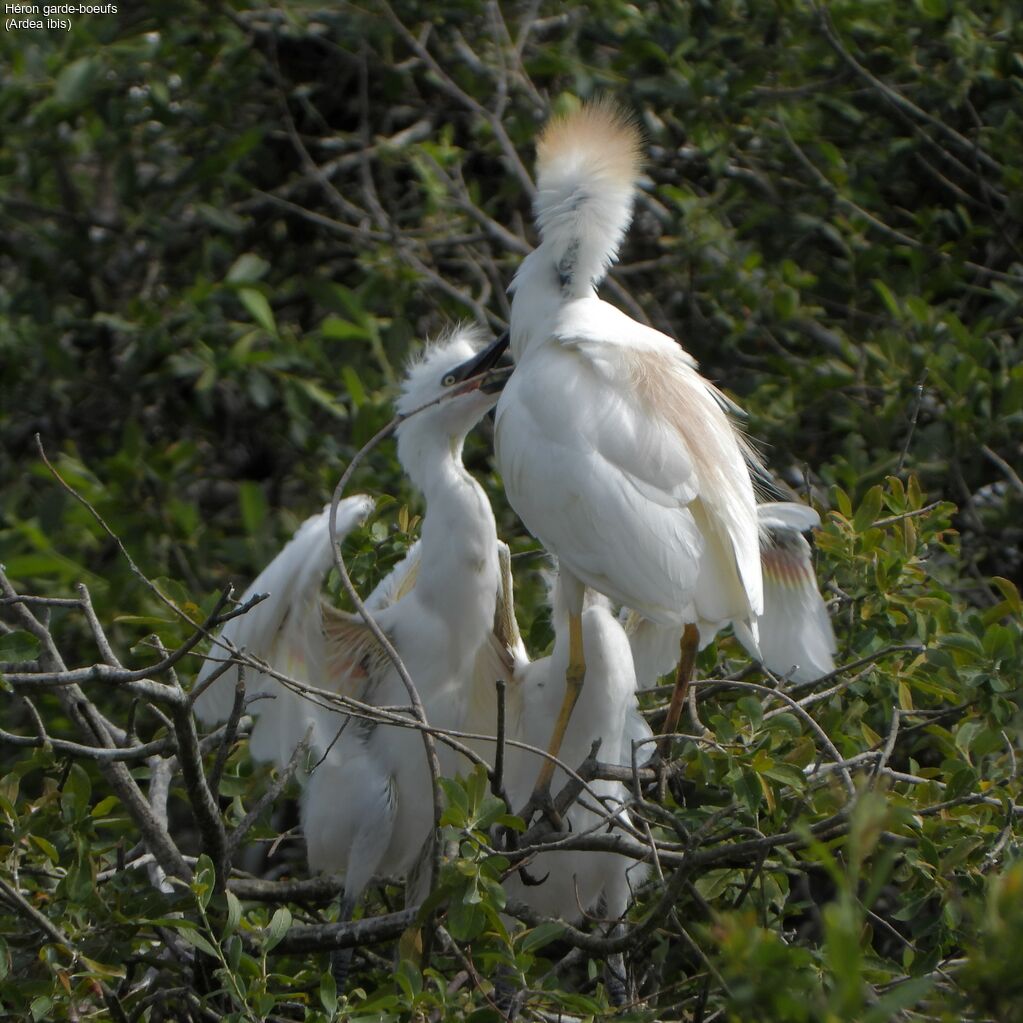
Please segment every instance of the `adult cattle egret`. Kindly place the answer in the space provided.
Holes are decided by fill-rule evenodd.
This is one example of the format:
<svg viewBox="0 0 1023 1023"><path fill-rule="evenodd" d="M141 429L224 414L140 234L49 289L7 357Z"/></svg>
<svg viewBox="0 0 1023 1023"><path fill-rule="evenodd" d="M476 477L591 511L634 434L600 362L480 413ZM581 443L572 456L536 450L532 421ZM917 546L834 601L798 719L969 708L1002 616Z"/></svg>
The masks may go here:
<svg viewBox="0 0 1023 1023"><path fill-rule="evenodd" d="M691 665L701 620L742 622L755 642L763 600L756 508L750 468L757 460L730 419L731 403L696 371L694 360L671 338L637 322L597 297L595 287L607 272L630 220L639 160L639 134L633 125L610 103L597 102L551 122L539 139L535 214L542 242L522 262L512 284L511 347L517 366L497 405L496 456L510 503L528 528L558 559L569 612L570 651L565 698L551 735L550 750L556 753L583 682L585 664L580 619L584 585L662 625L683 624L682 661ZM552 765L546 764L537 782L534 802L546 800Z"/></svg>
<svg viewBox="0 0 1023 1023"><path fill-rule="evenodd" d="M500 580L495 520L486 494L460 462L465 436L498 399L490 390L489 355L478 358L481 342L474 331L463 329L431 347L407 373L397 407L404 415L437 401L400 424L397 432L399 461L427 502L418 549L377 589L368 602L377 621L410 671L431 725L456 730L473 723L490 706L489 732L496 718L495 674L484 686L473 686L479 664L493 662L496 597ZM310 868L343 875L345 884L340 918L349 919L359 896L374 875L406 876L419 858L433 828L431 782L421 734L416 728L383 727L315 707L264 676L255 687L278 695L256 724L254 753L285 761L309 724L322 759L307 782L301 815ZM300 680L381 706L406 706L409 698L399 675L361 619L320 603L317 596L331 558L326 514L309 521L253 586L254 591L278 581L282 585L264 604L264 617L249 628L247 615L229 623L224 635L281 670L292 669ZM197 712L205 721L224 717L230 700L216 690L230 687L230 671L197 700ZM443 773L454 774L458 766L455 754L440 748ZM365 514L365 499L354 498L342 505L343 513ZM335 959L335 973L344 976L348 955ZM343 727L339 742L328 745Z"/></svg>
<svg viewBox="0 0 1023 1023"><path fill-rule="evenodd" d="M652 732L636 706L636 677L628 638L604 598L587 590L581 625L587 669L587 697L567 727L559 756L562 762L575 769L587 756L594 740L600 739L600 760L628 767L632 761L632 742L651 738ZM623 918L633 890L646 876L647 866L614 852L550 852L540 854L530 862L530 872L546 879L538 885L525 885L517 873L505 880L505 888L543 915L572 920L593 909L611 921ZM549 727L564 700L566 672L569 663L568 608L557 581L551 591L555 644L550 656L531 662L516 632L512 646L521 711L509 721L508 736L542 749L549 736ZM564 824L575 835L606 829L610 819L627 820L625 786L618 782L593 781L588 788L604 805L599 807L587 792L566 812ZM518 806L529 797L536 774L536 755L510 745L506 773L508 797ZM611 1003L622 1004L625 999L623 958L620 954L609 958L605 978ZM554 776L556 788L569 779L559 767Z"/></svg>
<svg viewBox="0 0 1023 1023"><path fill-rule="evenodd" d="M796 682L812 682L834 670L835 639L831 621L816 582L810 548L802 534L820 525L820 517L814 509L795 502L760 503L757 508L759 522L765 609L759 619L759 643L754 643L744 623L734 623L736 635L747 651L773 673ZM676 664L680 628L660 626L625 608L621 616L632 647L637 678L641 686L650 685ZM725 622L698 622L701 648L710 642Z"/></svg>

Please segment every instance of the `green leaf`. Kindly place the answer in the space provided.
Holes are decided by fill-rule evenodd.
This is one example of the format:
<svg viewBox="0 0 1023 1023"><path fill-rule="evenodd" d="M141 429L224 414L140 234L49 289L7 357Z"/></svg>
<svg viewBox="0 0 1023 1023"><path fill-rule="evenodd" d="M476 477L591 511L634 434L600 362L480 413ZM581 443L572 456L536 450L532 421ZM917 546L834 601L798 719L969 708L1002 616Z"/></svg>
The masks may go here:
<svg viewBox="0 0 1023 1023"><path fill-rule="evenodd" d="M445 822L458 826L463 825L468 817L469 809L468 799L464 788L457 781L445 778L440 778L439 783L444 794L446 802L445 817L451 814L451 819Z"/></svg>
<svg viewBox="0 0 1023 1023"><path fill-rule="evenodd" d="M92 817L98 819L108 816L113 809L119 805L120 802L117 796L111 795L104 798L93 807L91 814Z"/></svg>
<svg viewBox="0 0 1023 1023"><path fill-rule="evenodd" d="M878 518L882 507L883 497L883 491L880 485L876 485L867 492L856 511L852 524L854 531L858 533L862 533L869 529Z"/></svg>
<svg viewBox="0 0 1023 1023"><path fill-rule="evenodd" d="M837 486L832 489L832 494L839 513L847 519L851 518L852 514L852 507L849 495L846 491Z"/></svg>
<svg viewBox="0 0 1023 1023"><path fill-rule="evenodd" d="M292 916L287 907L280 907L275 912L264 934L263 947L265 952L271 951L286 935L292 924Z"/></svg>
<svg viewBox="0 0 1023 1023"><path fill-rule="evenodd" d="M963 723L957 730L955 736L955 745L965 755L969 755L974 740L983 730L984 726L982 722L978 720L971 720Z"/></svg>
<svg viewBox="0 0 1023 1023"><path fill-rule="evenodd" d="M720 897L729 887L742 880L741 874L733 869L723 868L709 870L695 882L696 889L705 900L711 901Z"/></svg>
<svg viewBox="0 0 1023 1023"><path fill-rule="evenodd" d="M410 1002L414 1001L423 991L423 979L420 971L409 959L402 959L398 964L394 977Z"/></svg>
<svg viewBox="0 0 1023 1023"><path fill-rule="evenodd" d="M804 791L806 784L806 779L802 771L789 765L775 762L772 766L761 769L760 772L767 777L786 785L798 792Z"/></svg>
<svg viewBox="0 0 1023 1023"><path fill-rule="evenodd" d="M774 313L780 320L788 320L795 316L799 309L799 293L796 289L786 285L782 285L774 292Z"/></svg>
<svg viewBox="0 0 1023 1023"><path fill-rule="evenodd" d="M49 997L44 995L34 998L30 1005L30 1011L33 1021L45 1020L50 1018L50 1013L53 1006L53 1000Z"/></svg>
<svg viewBox="0 0 1023 1023"><path fill-rule="evenodd" d="M54 865L58 864L60 859L59 854L53 844L41 836L31 833L28 837L31 842L39 848L50 861Z"/></svg>
<svg viewBox="0 0 1023 1023"><path fill-rule="evenodd" d="M225 892L228 911L227 916L221 938L222 941L231 935L237 930L242 914L242 905L239 899L229 889Z"/></svg>
<svg viewBox="0 0 1023 1023"><path fill-rule="evenodd" d="M482 906L478 903L455 901L449 906L448 915L448 925L451 936L460 941L472 941L481 934L486 926L487 916Z"/></svg>
<svg viewBox="0 0 1023 1023"><path fill-rule="evenodd" d="M75 109L85 105L89 101L102 69L100 62L96 57L81 57L66 65L59 74L55 83L53 97L60 106Z"/></svg>
<svg viewBox="0 0 1023 1023"><path fill-rule="evenodd" d="M92 973L108 979L123 979L126 975L126 967L122 965L116 965L105 964L89 958L82 955L79 959L88 969Z"/></svg>
<svg viewBox="0 0 1023 1023"><path fill-rule="evenodd" d="M990 579L991 584L997 588L1015 615L1023 615L1023 602L1018 589L1015 584L1008 579L999 576L995 576Z"/></svg>
<svg viewBox="0 0 1023 1023"><path fill-rule="evenodd" d="M329 1015L333 1017L337 1010L338 1000L337 986L334 977L330 971L326 971L321 976L319 990L320 1002Z"/></svg>
<svg viewBox="0 0 1023 1023"><path fill-rule="evenodd" d="M334 315L330 315L325 318L321 324L321 332L325 338L333 340L370 340L372 336L370 330L365 326L348 321Z"/></svg>
<svg viewBox="0 0 1023 1023"><path fill-rule="evenodd" d="M888 311L894 319L901 320L902 313L897 300L892 292L884 282L876 278L872 283L877 293Z"/></svg>
<svg viewBox="0 0 1023 1023"><path fill-rule="evenodd" d="M276 334L277 328L271 307L267 299L261 292L249 287L243 287L238 292L239 298L256 323L269 333Z"/></svg>
<svg viewBox="0 0 1023 1023"><path fill-rule="evenodd" d="M534 952L560 937L566 929L562 923L554 921L547 921L526 932L519 945L520 949L524 952Z"/></svg>
<svg viewBox="0 0 1023 1023"><path fill-rule="evenodd" d="M293 381L306 396L317 405L339 419L346 419L348 415L347 411L337 398L314 381L303 378L293 378Z"/></svg>
<svg viewBox="0 0 1023 1023"><path fill-rule="evenodd" d="M220 959L220 954L207 938L194 929L186 928L178 928L178 933L184 941L203 952L212 958L216 959Z"/></svg>
<svg viewBox="0 0 1023 1023"><path fill-rule="evenodd" d="M203 909L207 908L214 891L216 877L213 862L207 854L201 854L197 859L196 868L192 881L191 886L197 900Z"/></svg>
<svg viewBox="0 0 1023 1023"><path fill-rule="evenodd" d="M262 535L266 528L269 507L262 487L257 483L251 480L243 480L239 485L238 495L242 522L247 534L253 538Z"/></svg>
<svg viewBox="0 0 1023 1023"><path fill-rule="evenodd" d="M353 406L357 409L364 405L367 397L365 389L359 376L354 367L347 364L342 367L342 377L347 391L352 401Z"/></svg>
<svg viewBox="0 0 1023 1023"><path fill-rule="evenodd" d="M91 797L92 785L88 772L78 763L72 765L64 784L61 794L61 807L68 820L78 820L89 812L89 802Z"/></svg>
<svg viewBox="0 0 1023 1023"><path fill-rule="evenodd" d="M229 969L233 972L237 974L244 950L244 946L241 938L239 934L234 934L225 940L223 947L225 956ZM251 957L248 957L248 962L252 962Z"/></svg>
<svg viewBox="0 0 1023 1023"><path fill-rule="evenodd" d="M236 260L227 273L226 279L228 283L241 285L252 284L262 279L270 268L270 263L253 253L244 253Z"/></svg>
<svg viewBox="0 0 1023 1023"><path fill-rule="evenodd" d="M7 661L14 663L32 661L38 657L41 647L38 639L26 631L18 629L0 637L0 660Z"/></svg>

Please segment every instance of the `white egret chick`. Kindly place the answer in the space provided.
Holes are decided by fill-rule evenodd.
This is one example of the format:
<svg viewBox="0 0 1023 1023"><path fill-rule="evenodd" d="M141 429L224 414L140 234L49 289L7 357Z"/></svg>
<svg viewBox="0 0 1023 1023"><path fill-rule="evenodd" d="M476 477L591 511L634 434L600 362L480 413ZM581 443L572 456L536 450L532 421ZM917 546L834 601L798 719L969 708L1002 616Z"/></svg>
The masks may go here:
<svg viewBox="0 0 1023 1023"><path fill-rule="evenodd" d="M775 675L797 682L812 682L834 670L835 638L828 611L818 588L809 545L802 534L820 525L819 513L807 506L791 502L771 502L758 505L764 597L764 610L759 619L759 643L754 643L744 622L733 623L736 636L749 653ZM625 608L620 616L629 636L640 686L650 686L676 664L680 628L660 626ZM727 622L699 621L700 648L708 644Z"/></svg>
<svg viewBox="0 0 1023 1023"><path fill-rule="evenodd" d="M573 715L565 733L558 759L575 769L587 758L594 740L600 739L599 760L630 767L633 741L648 739L653 734L637 708L635 674L629 640L604 597L587 590L581 624L586 666L587 698ZM608 920L620 920L628 908L633 890L646 878L647 865L616 853L592 851L539 853L529 864L530 874L544 879L539 885L526 885L516 872L504 882L505 888L537 912L572 922L591 910ZM520 713L509 721L509 737L543 749L549 737L550 726L564 700L569 653L568 608L557 580L551 590L552 622L556 633L552 654L530 663L520 639L513 646ZM564 826L575 835L605 829L616 819L627 822L627 789L619 782L595 780L588 787L605 805L601 807L587 791L565 814ZM508 797L517 805L529 798L537 771L537 755L509 745L506 776ZM625 1002L624 961L620 954L609 957L604 977L612 1004ZM554 769L554 788L560 788L569 778L561 768Z"/></svg>
<svg viewBox="0 0 1023 1023"><path fill-rule="evenodd" d="M556 753L584 680L585 664L580 620L584 585L662 625L683 625L682 661L691 664L701 620L743 622L755 640L763 601L760 556L754 493L749 464L757 461L729 416L734 406L696 370L694 361L673 339L635 321L597 296L596 287L606 274L630 221L639 161L639 132L613 104L598 101L549 123L538 141L536 215L541 242L523 261L513 281L510 341L516 367L497 409L496 454L509 501L528 529L558 558L569 615L570 650L565 699L553 729L549 750ZM535 801L544 801L551 780L549 763L536 783Z"/></svg>
<svg viewBox="0 0 1023 1023"><path fill-rule="evenodd" d="M412 675L430 725L457 730L490 707L490 732L497 714L493 677L485 687L473 687L479 662L492 663L495 610L500 578L495 520L487 496L462 465L461 452L467 434L496 402L498 381L486 374L493 361L475 331L462 329L430 347L408 371L396 408L405 415L443 398L402 422L397 431L399 461L427 500L418 549L377 588L367 605ZM433 830L431 777L419 729L375 724L326 709L294 709L295 695L277 684L277 701L262 709L254 752L286 762L312 716L315 749L323 756L306 785L301 815L310 868L344 876L341 919L349 919L359 896L373 876L406 876L416 863ZM306 548L289 545L256 583L280 580L281 608L270 595L265 627L246 637L236 629L233 638L269 660L282 652L299 679L380 706L407 706L409 697L397 672L361 618L320 603L316 598L331 557L326 517L309 521L292 544L307 540L320 560L308 570L287 552ZM230 703L214 691L229 684L230 672L212 685L196 707L204 721L225 716ZM454 774L460 767L457 756L438 744L443 773ZM335 958L335 974L342 978L351 952ZM278 725L285 734L270 738Z"/></svg>

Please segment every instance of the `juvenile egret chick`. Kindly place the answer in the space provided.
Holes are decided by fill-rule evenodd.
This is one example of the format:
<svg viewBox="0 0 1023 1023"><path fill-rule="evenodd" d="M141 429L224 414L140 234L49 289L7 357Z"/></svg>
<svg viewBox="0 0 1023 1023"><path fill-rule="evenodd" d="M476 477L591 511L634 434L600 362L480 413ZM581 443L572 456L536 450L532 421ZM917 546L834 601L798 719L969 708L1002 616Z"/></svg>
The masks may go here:
<svg viewBox="0 0 1023 1023"><path fill-rule="evenodd" d="M589 590L585 596L581 627L587 670L587 695L567 726L558 759L575 769L586 759L594 740L600 739L599 760L624 766L631 765L632 742L649 738L652 732L636 706L636 678L628 638L603 597ZM574 921L590 910L612 921L624 917L633 890L646 878L647 866L617 853L589 851L540 853L529 865L531 875L547 878L538 885L525 885L517 872L504 882L506 889L544 915ZM509 724L509 737L543 749L549 735L550 723L563 704L569 658L568 607L557 581L550 592L556 641L551 655L530 663L521 642L515 644L516 680L522 710ZM591 781L589 787L605 806L601 807L587 792L566 813L564 824L574 835L607 830L609 820L629 820L624 807L629 794L621 782ZM509 745L506 789L515 806L528 799L537 771L537 755ZM625 999L623 958L611 955L605 977L611 1002L621 1005ZM558 790L569 778L561 768L554 769L553 786ZM638 754L641 762L649 753L641 749Z"/></svg>
<svg viewBox="0 0 1023 1023"><path fill-rule="evenodd" d="M558 559L569 616L570 649L565 698L553 729L549 750L556 753L584 680L585 664L580 620L584 585L660 624L684 626L681 653L691 661L698 639L697 622L731 620L745 623L755 642L763 598L754 492L748 465L756 459L730 419L731 403L696 371L694 360L671 338L635 321L595 294L630 222L639 161L639 132L611 103L597 102L549 123L538 141L536 215L541 244L525 258L514 278L510 338L516 368L503 393L497 409L496 453L509 501L527 527ZM538 778L534 801L543 801L551 781L549 764Z"/></svg>
<svg viewBox="0 0 1023 1023"><path fill-rule="evenodd" d="M811 682L833 671L836 644L831 621L817 585L809 544L802 534L820 525L819 513L807 506L792 502L762 503L757 508L760 531L761 557L764 587L764 610L759 619L759 643L754 643L744 623L733 623L737 638L750 654L774 674L798 682ZM674 666L679 640L679 628L659 626L624 608L621 617L629 637L640 687L649 686ZM698 623L701 649L728 623L702 621Z"/></svg>
<svg viewBox="0 0 1023 1023"><path fill-rule="evenodd" d="M482 344L476 332L464 328L430 347L408 371L397 406L404 415L443 398L402 422L397 431L399 461L427 502L418 548L375 593L376 620L409 670L431 725L459 730L485 697L471 692L482 649L491 650L499 576L497 531L487 495L463 467L461 453L466 435L495 403L488 355L478 358ZM376 724L334 713L326 730L331 738L343 728L339 741L328 749L320 741L317 752L326 753L307 783L301 812L310 868L343 875L342 919L348 919L360 894L373 875L405 876L415 864L433 829L431 777L419 729ZM360 618L321 604L311 624L283 618L307 643L305 664L322 666L313 683L382 707L407 706L409 698L397 672ZM438 743L443 773L455 773L459 766L455 755ZM259 727L273 727L273 708L266 708ZM343 976L350 953L335 959L336 973ZM329 542L321 531L321 542L329 551Z"/></svg>

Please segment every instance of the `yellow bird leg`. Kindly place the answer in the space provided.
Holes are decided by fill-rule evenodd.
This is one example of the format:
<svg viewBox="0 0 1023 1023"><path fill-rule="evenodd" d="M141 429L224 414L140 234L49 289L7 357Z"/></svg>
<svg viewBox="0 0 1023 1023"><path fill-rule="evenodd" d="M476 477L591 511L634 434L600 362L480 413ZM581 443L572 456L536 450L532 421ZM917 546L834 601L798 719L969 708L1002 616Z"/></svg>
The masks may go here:
<svg viewBox="0 0 1023 1023"><path fill-rule="evenodd" d="M581 614L569 613L569 661L566 673L566 687L562 703L547 750L550 757L558 756L570 718L583 686L585 673ZM540 772L529 803L531 807L541 806L549 801L549 792L555 764L552 759L546 759Z"/></svg>
<svg viewBox="0 0 1023 1023"><path fill-rule="evenodd" d="M662 731L662 735L670 735L676 731L683 706L685 702L693 673L699 642L699 630L695 624L687 624L684 629L680 643L680 656L676 672L675 685Z"/></svg>

